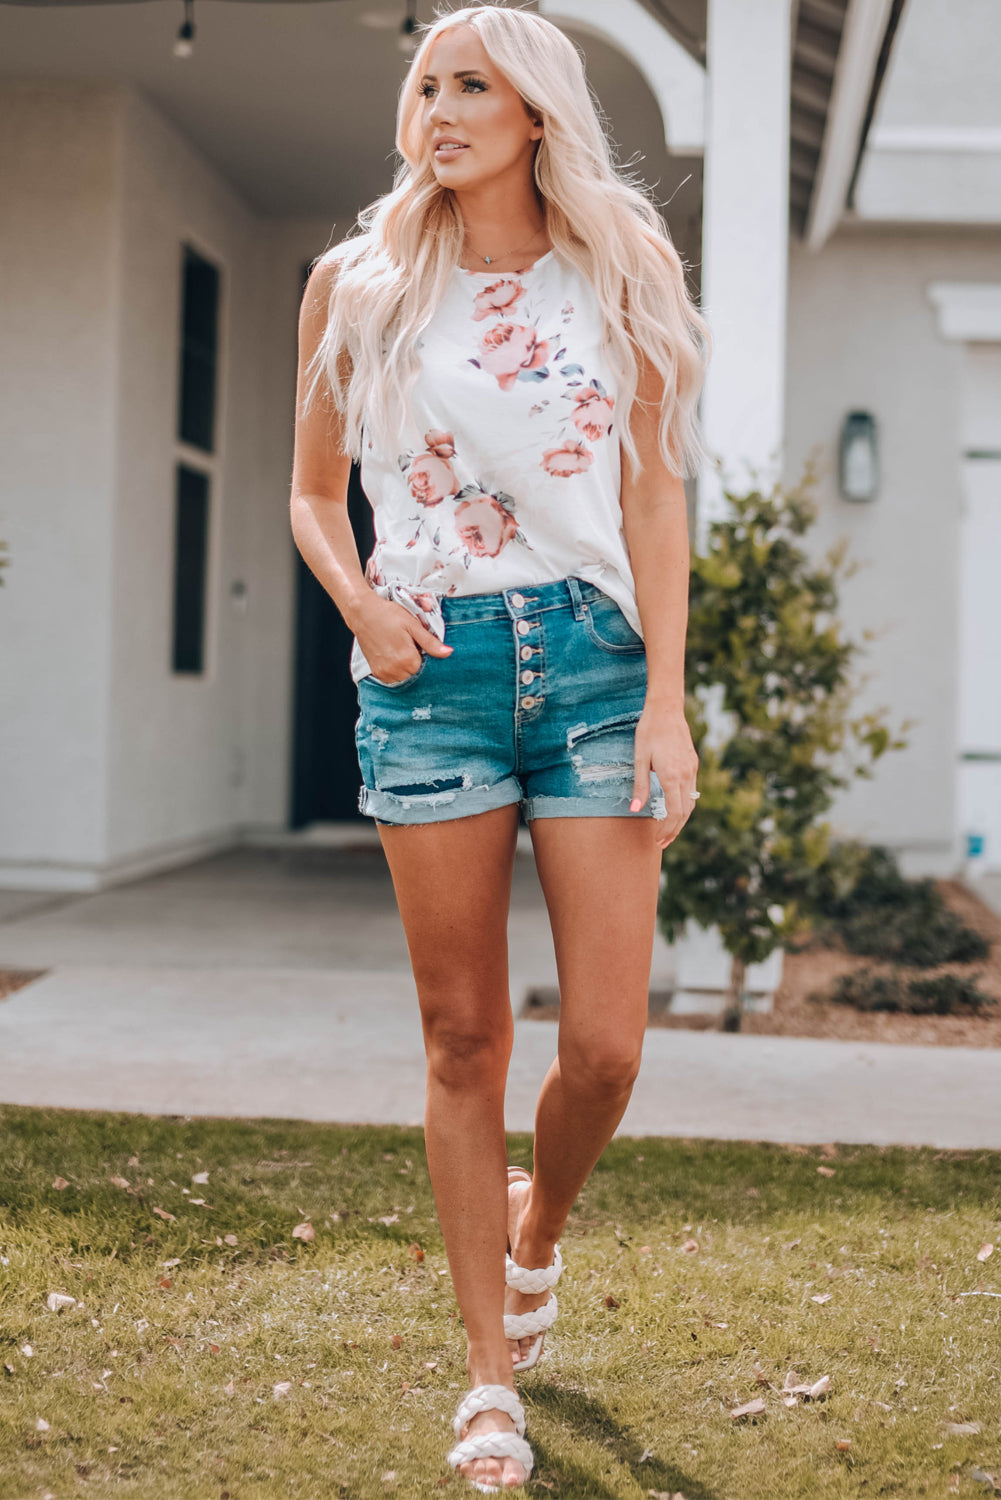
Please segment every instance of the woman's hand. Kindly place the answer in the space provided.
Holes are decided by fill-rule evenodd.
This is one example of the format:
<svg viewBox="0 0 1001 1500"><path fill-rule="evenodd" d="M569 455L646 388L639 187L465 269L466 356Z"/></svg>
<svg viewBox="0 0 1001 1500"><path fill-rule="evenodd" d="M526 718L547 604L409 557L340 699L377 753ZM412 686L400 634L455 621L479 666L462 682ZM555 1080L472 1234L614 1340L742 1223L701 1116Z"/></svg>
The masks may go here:
<svg viewBox="0 0 1001 1500"><path fill-rule="evenodd" d="M384 683L395 684L416 673L421 664L421 651L440 657L450 656L453 648L443 643L425 627L408 609L369 590L369 596L359 606L351 622L351 627L375 677Z"/></svg>
<svg viewBox="0 0 1001 1500"><path fill-rule="evenodd" d="M649 798L651 768L659 779L665 795L666 817L657 821L656 842L662 850L677 837L697 803L691 794L695 789L698 761L685 715L681 709L670 707L661 708L647 702L637 726L634 747L634 790L630 810L639 811Z"/></svg>

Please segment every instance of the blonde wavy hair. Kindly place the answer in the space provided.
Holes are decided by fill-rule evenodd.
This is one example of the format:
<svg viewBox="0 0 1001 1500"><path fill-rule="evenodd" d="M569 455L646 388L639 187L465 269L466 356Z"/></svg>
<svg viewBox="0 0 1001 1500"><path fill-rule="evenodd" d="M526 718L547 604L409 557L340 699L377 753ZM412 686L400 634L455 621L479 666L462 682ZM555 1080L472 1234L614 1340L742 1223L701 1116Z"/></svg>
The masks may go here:
<svg viewBox="0 0 1001 1500"><path fill-rule="evenodd" d="M639 183L616 164L575 45L551 22L526 10L478 4L441 15L426 31L403 83L398 104L396 146L402 159L391 190L358 214L358 230L319 258L313 272L326 264L334 268L325 332L308 370L304 409L309 407L321 383L327 384L343 424L343 443L353 458L361 458L363 424L389 449L399 440L400 412L407 412L417 372L416 341L443 297L462 250L465 229L454 193L438 183L421 134L419 85L434 41L450 27L469 26L545 130L535 154L534 176L550 240L558 257L576 267L593 287L604 316L606 349L618 371L622 443L637 472L641 467L629 420L636 396L640 356L657 370L665 383L659 422L659 442L666 466L675 475L695 474L706 455L696 410L711 346L709 329L687 294L682 263L657 210Z"/></svg>

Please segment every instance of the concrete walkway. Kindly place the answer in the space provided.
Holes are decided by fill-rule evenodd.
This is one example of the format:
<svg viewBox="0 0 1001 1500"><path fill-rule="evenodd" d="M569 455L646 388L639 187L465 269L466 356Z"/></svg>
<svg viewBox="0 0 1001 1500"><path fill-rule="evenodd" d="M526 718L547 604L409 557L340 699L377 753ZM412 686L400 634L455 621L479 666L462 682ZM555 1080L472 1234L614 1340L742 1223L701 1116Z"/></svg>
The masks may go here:
<svg viewBox="0 0 1001 1500"><path fill-rule="evenodd" d="M91 896L4 893L0 908L0 968L48 968L48 974L0 1002L0 1102L140 1112L420 1124L423 1112L424 1062L416 996L388 874L379 849L344 851L292 847L241 850ZM1001 1051L894 1046L650 1029L642 1071L620 1132L813 1143L831 1141L1001 1148ZM547 917L530 855L517 860L509 935L515 1014L530 987L555 984L555 965ZM550 1023L517 1019L507 1101L508 1128L531 1130L537 1089L555 1052L556 1028ZM659 940L650 981L655 988L671 985L671 951Z"/></svg>

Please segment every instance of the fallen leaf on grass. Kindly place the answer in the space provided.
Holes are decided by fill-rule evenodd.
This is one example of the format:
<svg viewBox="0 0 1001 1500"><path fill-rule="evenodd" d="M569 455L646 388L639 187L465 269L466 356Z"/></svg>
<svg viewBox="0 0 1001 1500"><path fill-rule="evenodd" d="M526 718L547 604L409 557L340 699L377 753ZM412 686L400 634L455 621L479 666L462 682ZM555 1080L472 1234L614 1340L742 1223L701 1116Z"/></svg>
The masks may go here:
<svg viewBox="0 0 1001 1500"><path fill-rule="evenodd" d="M767 1386L771 1385L765 1373L760 1361L756 1361L753 1367L753 1372L758 1383Z"/></svg>
<svg viewBox="0 0 1001 1500"><path fill-rule="evenodd" d="M33 1357L34 1352L33 1348L30 1344L26 1344L20 1348L22 1353L25 1357Z"/></svg>
<svg viewBox="0 0 1001 1500"><path fill-rule="evenodd" d="M77 1300L71 1296L54 1292L50 1292L47 1297L46 1304L49 1309L55 1312L64 1307L77 1306Z"/></svg>
<svg viewBox="0 0 1001 1500"><path fill-rule="evenodd" d="M969 1436L978 1435L982 1430L980 1422L971 1422L959 1423L949 1422L944 1424L944 1429L948 1434L958 1436Z"/></svg>
<svg viewBox="0 0 1001 1500"><path fill-rule="evenodd" d="M825 1375L816 1381L810 1388L808 1393L809 1399L814 1400L818 1399L821 1395L825 1395L829 1392L831 1383L829 1376Z"/></svg>
<svg viewBox="0 0 1001 1500"><path fill-rule="evenodd" d="M41 1431L50 1431L50 1425L46 1419L39 1417L36 1421L36 1430Z"/></svg>
<svg viewBox="0 0 1001 1500"><path fill-rule="evenodd" d="M993 1244L985 1241L981 1246L976 1257L979 1262L984 1262L992 1255L994 1248Z"/></svg>
<svg viewBox="0 0 1001 1500"><path fill-rule="evenodd" d="M737 1419L764 1414L766 1409L764 1399L759 1397L731 1410L729 1414L732 1419Z"/></svg>
<svg viewBox="0 0 1001 1500"><path fill-rule="evenodd" d="M381 1217L377 1221L388 1227L399 1221L399 1214L393 1214Z"/></svg>
<svg viewBox="0 0 1001 1500"><path fill-rule="evenodd" d="M422 1248L418 1243L414 1242L408 1248L408 1255L417 1262L421 1262L425 1259L425 1254Z"/></svg>
<svg viewBox="0 0 1001 1500"><path fill-rule="evenodd" d="M811 1297L811 1300L821 1305L831 1300L833 1294L829 1293L825 1293L821 1294L816 1294Z"/></svg>
<svg viewBox="0 0 1001 1500"><path fill-rule="evenodd" d="M288 1394L293 1386L291 1381L277 1382L273 1387L273 1395L276 1400Z"/></svg>
<svg viewBox="0 0 1001 1500"><path fill-rule="evenodd" d="M604 1307L611 1309L616 1309L620 1307L620 1303L615 1297L607 1293L604 1299Z"/></svg>
<svg viewBox="0 0 1001 1500"><path fill-rule="evenodd" d="M191 1179L192 1182L198 1184L207 1184L209 1180L209 1171L204 1171L193 1175Z"/></svg>
<svg viewBox="0 0 1001 1500"><path fill-rule="evenodd" d="M827 1178L833 1177L835 1174L835 1169L824 1165L817 1166L817 1173Z"/></svg>
<svg viewBox="0 0 1001 1500"><path fill-rule="evenodd" d="M310 1222L304 1221L296 1226L292 1232L292 1238L298 1238L305 1242L309 1242L315 1239L315 1228Z"/></svg>
<svg viewBox="0 0 1001 1500"><path fill-rule="evenodd" d="M851 1451L852 1443L851 1439L841 1438L836 1440L835 1446L837 1451L842 1452L846 1452Z"/></svg>
<svg viewBox="0 0 1001 1500"><path fill-rule="evenodd" d="M65 1189L69 1186L69 1182L64 1178L60 1176L56 1176L52 1183L52 1187L60 1191Z"/></svg>
<svg viewBox="0 0 1001 1500"><path fill-rule="evenodd" d="M223 1389L225 1393L229 1395L234 1395L234 1383L231 1377L231 1379Z"/></svg>
<svg viewBox="0 0 1001 1500"><path fill-rule="evenodd" d="M960 1485L960 1477L958 1473L953 1473L949 1475L948 1487L950 1492L958 1492Z"/></svg>
<svg viewBox="0 0 1001 1500"><path fill-rule="evenodd" d="M402 1347L402 1337L398 1334L393 1334L390 1341L393 1348L397 1350Z"/></svg>
<svg viewBox="0 0 1001 1500"><path fill-rule="evenodd" d="M208 1347L209 1347L210 1353L215 1354L219 1354L221 1351L221 1346L214 1343L210 1343Z"/></svg>
<svg viewBox="0 0 1001 1500"><path fill-rule="evenodd" d="M154 1206L151 1210L151 1212L159 1216L166 1221L175 1221L177 1216L159 1207Z"/></svg>
<svg viewBox="0 0 1001 1500"><path fill-rule="evenodd" d="M172 1280L168 1277L163 1277L158 1280L158 1284L162 1289L171 1290L173 1285Z"/></svg>
<svg viewBox="0 0 1001 1500"><path fill-rule="evenodd" d="M111 1183L117 1187L127 1190L130 1189L130 1185L127 1179L117 1175L110 1178Z"/></svg>
<svg viewBox="0 0 1001 1500"><path fill-rule="evenodd" d="M224 1236L224 1242L228 1245L235 1247L238 1245L238 1237L234 1234L231 1233Z"/></svg>
<svg viewBox="0 0 1001 1500"><path fill-rule="evenodd" d="M682 1252L688 1254L694 1254L699 1252L700 1247L698 1241L694 1239L688 1239L681 1247Z"/></svg>

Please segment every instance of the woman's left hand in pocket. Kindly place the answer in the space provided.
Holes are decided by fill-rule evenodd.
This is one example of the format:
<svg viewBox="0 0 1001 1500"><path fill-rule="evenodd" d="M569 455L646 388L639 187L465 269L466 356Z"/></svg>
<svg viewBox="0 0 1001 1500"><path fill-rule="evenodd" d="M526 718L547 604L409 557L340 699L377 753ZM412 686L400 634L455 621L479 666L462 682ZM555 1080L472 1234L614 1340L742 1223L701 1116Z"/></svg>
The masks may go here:
<svg viewBox="0 0 1001 1500"><path fill-rule="evenodd" d="M651 771L656 774L664 793L666 816L656 820L656 842L662 850L677 837L696 806L696 799L691 795L695 790L699 762L683 709L646 704L637 726L634 745L634 786L630 811L639 811L649 799Z"/></svg>

